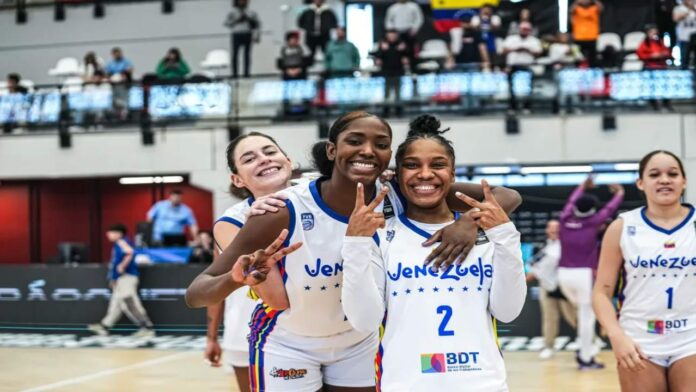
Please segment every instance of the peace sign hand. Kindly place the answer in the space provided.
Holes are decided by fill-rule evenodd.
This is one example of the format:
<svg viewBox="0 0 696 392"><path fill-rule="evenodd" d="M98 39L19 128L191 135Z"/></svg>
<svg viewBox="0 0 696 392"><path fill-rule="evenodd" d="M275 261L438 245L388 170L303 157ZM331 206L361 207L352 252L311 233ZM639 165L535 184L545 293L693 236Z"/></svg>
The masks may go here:
<svg viewBox="0 0 696 392"><path fill-rule="evenodd" d="M349 219L346 236L359 236L372 237L378 228L383 228L385 224L385 219L383 213L374 211L377 206L384 200L388 192L388 188L384 187L374 200L369 204L365 206L364 189L363 183L358 183L357 187L355 207Z"/></svg>
<svg viewBox="0 0 696 392"><path fill-rule="evenodd" d="M282 247L288 233L288 229L283 229L278 237L267 248L258 250L251 254L241 255L234 264L232 271L232 279L237 282L252 286L259 284L265 281L268 274L278 261L282 260L285 256L293 252L302 246L302 242L298 242L286 247Z"/></svg>
<svg viewBox="0 0 696 392"><path fill-rule="evenodd" d="M484 201L480 202L466 195L459 192L456 193L456 197L472 207L471 216L483 230L487 230L496 226L509 222L510 219L498 203L492 193L489 185L486 180L481 180L484 196Z"/></svg>

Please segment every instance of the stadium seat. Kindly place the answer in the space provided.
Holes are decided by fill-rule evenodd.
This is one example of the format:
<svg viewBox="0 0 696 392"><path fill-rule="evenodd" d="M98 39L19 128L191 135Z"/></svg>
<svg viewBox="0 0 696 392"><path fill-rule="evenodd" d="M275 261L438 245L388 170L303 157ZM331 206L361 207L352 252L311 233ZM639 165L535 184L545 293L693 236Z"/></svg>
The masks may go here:
<svg viewBox="0 0 696 392"><path fill-rule="evenodd" d="M68 77L80 75L82 71L79 61L75 58L70 57L66 57L58 60L55 67L49 70L48 74L51 76L60 77Z"/></svg>
<svg viewBox="0 0 696 392"><path fill-rule="evenodd" d="M634 53L627 55L624 59L621 70L624 71L639 71L643 69L643 62L639 59L637 54Z"/></svg>
<svg viewBox="0 0 696 392"><path fill-rule="evenodd" d="M77 76L72 76L74 77L69 77L64 80L62 85L61 92L66 93L73 93L82 91L83 81L81 77Z"/></svg>
<svg viewBox="0 0 696 392"><path fill-rule="evenodd" d="M424 42L421 52L419 54L419 58L423 60L444 60L448 55L448 50L447 43L443 40L436 39L432 39Z"/></svg>
<svg viewBox="0 0 696 392"><path fill-rule="evenodd" d="M612 46L618 51L622 51L622 46L621 39L619 35L615 33L603 33L599 35L597 42L597 50L600 52L604 50L608 46Z"/></svg>
<svg viewBox="0 0 696 392"><path fill-rule="evenodd" d="M206 57L200 64L203 69L211 71L218 75L223 69L230 67L230 55L228 51L223 49L216 49L207 53Z"/></svg>
<svg viewBox="0 0 696 392"><path fill-rule="evenodd" d="M628 33L624 36L624 41L623 50L626 52L635 52L645 38L646 34L641 31L636 31Z"/></svg>

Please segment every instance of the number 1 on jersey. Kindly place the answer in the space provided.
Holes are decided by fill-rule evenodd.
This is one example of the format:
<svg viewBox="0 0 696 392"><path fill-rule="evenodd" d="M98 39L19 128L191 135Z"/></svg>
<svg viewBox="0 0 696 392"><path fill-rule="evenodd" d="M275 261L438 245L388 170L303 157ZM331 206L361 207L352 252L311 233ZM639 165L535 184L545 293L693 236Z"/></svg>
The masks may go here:
<svg viewBox="0 0 696 392"><path fill-rule="evenodd" d="M442 305L437 308L437 314L444 314L443 318L438 329L439 336L453 336L455 331L446 329L447 325L451 318L453 312L451 306Z"/></svg>
<svg viewBox="0 0 696 392"><path fill-rule="evenodd" d="M672 309L673 301L673 288L671 287L667 289L666 292L668 296L667 307L668 309Z"/></svg>

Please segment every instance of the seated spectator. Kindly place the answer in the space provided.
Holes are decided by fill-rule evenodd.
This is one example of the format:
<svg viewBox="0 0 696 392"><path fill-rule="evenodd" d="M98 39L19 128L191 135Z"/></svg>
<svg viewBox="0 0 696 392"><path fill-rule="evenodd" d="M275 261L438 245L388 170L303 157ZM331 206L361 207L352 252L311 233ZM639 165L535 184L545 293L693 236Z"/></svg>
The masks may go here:
<svg viewBox="0 0 696 392"><path fill-rule="evenodd" d="M171 48L163 59L159 63L156 70L156 75L160 81L171 82L180 82L184 80L186 76L190 73L190 69L187 63L184 61L178 48Z"/></svg>
<svg viewBox="0 0 696 392"><path fill-rule="evenodd" d="M281 48L280 55L277 61L278 68L282 71L282 76L283 80L291 80L306 79L307 75L307 68L308 62L303 48L300 44L298 32L293 31L286 33L285 38L286 44Z"/></svg>
<svg viewBox="0 0 696 392"><path fill-rule="evenodd" d="M484 4L481 8L478 15L474 15L471 21L472 26L480 31L486 44L491 62L498 64L495 61L497 55L496 38L502 26L502 20L499 15L496 14L493 6L489 4Z"/></svg>
<svg viewBox="0 0 696 392"><path fill-rule="evenodd" d="M197 237L194 242L194 246L192 252L190 262L195 263L212 263L214 256L214 241L212 235L209 231L200 231Z"/></svg>
<svg viewBox="0 0 696 392"><path fill-rule="evenodd" d="M554 50L549 50L549 56L556 69L563 67L564 65L575 64L579 64L583 59L583 54L578 45L570 42L570 38L568 33L563 33L559 32L556 37L556 42L552 44Z"/></svg>
<svg viewBox="0 0 696 392"><path fill-rule="evenodd" d="M180 245L186 242L185 237L185 228L187 225L193 238L197 237L198 231L197 222L191 209L182 202L182 192L176 189L171 191L167 200L162 200L153 205L147 214L147 221L153 223L152 235L153 243L161 245L167 245L170 243L176 243Z"/></svg>
<svg viewBox="0 0 696 392"><path fill-rule="evenodd" d="M525 22L533 23L531 17L531 13L528 8L524 8L520 10L517 19L512 21L509 25L508 29L507 36L514 35L519 35L519 27L520 23ZM534 36L538 36L538 30L535 26L532 33Z"/></svg>
<svg viewBox="0 0 696 392"><path fill-rule="evenodd" d="M111 51L112 59L106 66L105 70L107 75L112 83L127 82L131 81L133 76L133 66L132 62L124 57L122 50L118 47L114 47Z"/></svg>
<svg viewBox="0 0 696 392"><path fill-rule="evenodd" d="M94 52L88 52L84 58L83 69L83 73L82 78L85 83L100 83L106 74L102 60L96 56Z"/></svg>
<svg viewBox="0 0 696 392"><path fill-rule="evenodd" d="M330 42L327 47L325 59L325 64L328 77L352 76L355 71L359 70L360 64L360 55L356 46L347 40L345 28L339 27L335 29L336 39Z"/></svg>
<svg viewBox="0 0 696 392"><path fill-rule="evenodd" d="M465 14L461 19L462 36L461 43L461 47L459 51L456 55L450 55L447 62L447 68L451 69L454 67L477 70L481 68L485 70L490 70L490 64L489 56L486 45L480 32L472 26L471 21L472 15Z"/></svg>
<svg viewBox="0 0 696 392"><path fill-rule="evenodd" d="M391 29L387 31L385 39L378 43L378 49L374 52L375 63L380 69L380 75L385 78L385 92L384 96L385 102L394 94L397 110L401 109L398 105L400 98L400 82L401 78L405 73L406 68L409 64L409 57L407 45L400 39L398 31ZM385 106L385 116L390 111Z"/></svg>
<svg viewBox="0 0 696 392"><path fill-rule="evenodd" d="M533 30L531 23L527 22L521 22L518 35L508 36L505 40L503 46L503 52L506 56L506 70L508 74L510 101L510 110L517 111L517 103L513 88L513 77L516 72L523 71L529 71L529 67L535 62L535 58L542 53L542 45L540 40L531 34ZM528 111L530 103L528 99L525 103L525 111Z"/></svg>
<svg viewBox="0 0 696 392"><path fill-rule="evenodd" d="M666 46L664 44L659 34L657 27L653 25L646 26L646 36L644 40L637 49L636 53L643 62L644 68L649 70L664 69L668 67L667 61L671 59L670 49ZM671 111L672 109L670 101L666 99L662 101L663 107L666 111ZM650 103L655 110L659 110L658 100L652 99L651 98Z"/></svg>
<svg viewBox="0 0 696 392"><path fill-rule="evenodd" d="M20 84L21 76L17 73L11 73L7 75L6 82L7 83L6 88L10 94L28 94L28 89Z"/></svg>

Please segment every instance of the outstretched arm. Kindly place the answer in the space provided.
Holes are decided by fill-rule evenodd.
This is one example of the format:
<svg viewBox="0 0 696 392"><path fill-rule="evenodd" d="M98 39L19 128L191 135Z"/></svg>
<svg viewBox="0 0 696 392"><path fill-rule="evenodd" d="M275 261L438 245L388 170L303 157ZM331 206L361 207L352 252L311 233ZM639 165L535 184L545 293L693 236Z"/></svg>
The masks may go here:
<svg viewBox="0 0 696 392"><path fill-rule="evenodd" d="M471 207L457 198L456 193L458 192L480 201L484 199L483 185L471 183L458 183L453 185L447 197L447 202L449 207L456 211L464 212L468 211ZM491 187L492 194L502 209L508 214L512 213L522 203L522 198L518 192L512 189L503 187Z"/></svg>

